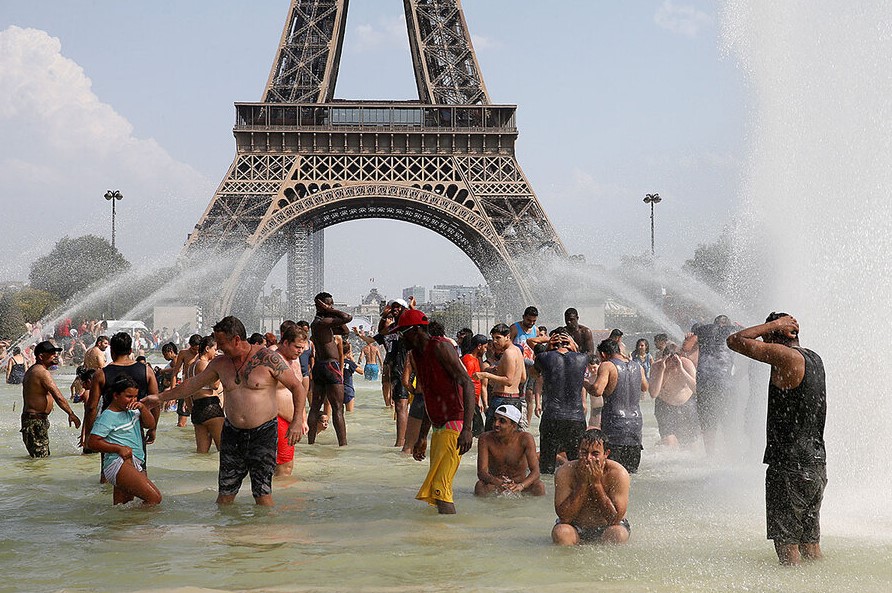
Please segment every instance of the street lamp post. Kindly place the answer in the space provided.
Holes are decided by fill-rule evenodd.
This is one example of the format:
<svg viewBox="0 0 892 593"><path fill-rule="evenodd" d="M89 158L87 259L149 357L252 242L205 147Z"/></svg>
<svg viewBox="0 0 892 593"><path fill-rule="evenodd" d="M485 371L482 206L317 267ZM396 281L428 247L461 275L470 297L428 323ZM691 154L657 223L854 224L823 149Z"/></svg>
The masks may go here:
<svg viewBox="0 0 892 593"><path fill-rule="evenodd" d="M112 224L111 245L113 249L115 246L115 221L116 213L115 202L123 198L123 196L119 190L108 190L104 195L105 199L111 202L112 206Z"/></svg>
<svg viewBox="0 0 892 593"><path fill-rule="evenodd" d="M651 214L650 213L651 225L651 245L652 257L655 256L654 224L654 204L660 203L662 199L657 192L654 194L646 194L646 196L643 200L645 203L650 204Z"/></svg>

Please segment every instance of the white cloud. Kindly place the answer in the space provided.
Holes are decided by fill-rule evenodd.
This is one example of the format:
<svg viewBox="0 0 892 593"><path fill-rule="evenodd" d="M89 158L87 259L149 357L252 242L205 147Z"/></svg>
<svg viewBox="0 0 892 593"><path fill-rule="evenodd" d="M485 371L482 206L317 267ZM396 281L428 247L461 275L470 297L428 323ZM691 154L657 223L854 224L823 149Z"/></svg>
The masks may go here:
<svg viewBox="0 0 892 593"><path fill-rule="evenodd" d="M347 43L352 45L352 50L360 52L384 48L404 48L408 46L407 28L404 14L400 14L393 16L382 16L374 23L364 23L357 26L355 36L347 34Z"/></svg>
<svg viewBox="0 0 892 593"><path fill-rule="evenodd" d="M212 195L213 185L189 165L175 161L155 140L135 138L131 123L93 93L92 84L81 66L63 55L60 40L43 31L12 26L0 32L0 138L0 204L4 213L0 231L5 238L0 250L0 278L24 278L34 257L49 250L57 239L66 234L74 236L88 232L108 237L110 224L109 204L101 197L107 188L120 189L126 198L118 204L117 242L127 258L136 263L144 258L172 260ZM149 237L152 249L145 249Z"/></svg>
<svg viewBox="0 0 892 593"><path fill-rule="evenodd" d="M668 0L664 0L654 15L654 20L657 25L674 33L693 38L703 29L713 24L713 17L689 4L680 5Z"/></svg>

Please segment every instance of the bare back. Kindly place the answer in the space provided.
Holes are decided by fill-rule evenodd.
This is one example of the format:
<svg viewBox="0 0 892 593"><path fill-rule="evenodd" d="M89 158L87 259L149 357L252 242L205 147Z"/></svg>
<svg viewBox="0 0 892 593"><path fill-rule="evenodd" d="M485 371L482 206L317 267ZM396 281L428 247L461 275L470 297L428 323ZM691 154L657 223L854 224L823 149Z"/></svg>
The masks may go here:
<svg viewBox="0 0 892 593"><path fill-rule="evenodd" d="M104 351L98 348L98 346L94 346L88 350L84 356L83 366L89 369L102 369L107 363Z"/></svg>

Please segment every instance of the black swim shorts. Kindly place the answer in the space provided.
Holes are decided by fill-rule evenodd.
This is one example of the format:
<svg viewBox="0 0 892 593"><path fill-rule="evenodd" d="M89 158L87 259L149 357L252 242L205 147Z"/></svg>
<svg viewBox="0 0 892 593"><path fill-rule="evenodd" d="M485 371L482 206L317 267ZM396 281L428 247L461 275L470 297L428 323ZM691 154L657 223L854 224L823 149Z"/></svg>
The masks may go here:
<svg viewBox="0 0 892 593"><path fill-rule="evenodd" d="M221 436L218 487L219 494L225 496L233 496L237 494L245 477L249 474L251 478L252 494L255 498L272 494L272 480L276 465L278 432L277 427L277 418L273 419L253 429L240 429L232 426L227 419L224 423Z"/></svg>
<svg viewBox="0 0 892 593"><path fill-rule="evenodd" d="M417 392L414 395L408 411L408 416L419 420L423 420L426 414L426 410L425 406L423 393Z"/></svg>
<svg viewBox="0 0 892 593"><path fill-rule="evenodd" d="M607 525L596 527L582 527L570 524L577 532L581 544L582 543L592 543L601 542L604 532L611 526ZM631 527L627 518L623 518L620 522L619 525L625 528L630 535L631 532ZM556 525L560 523L559 518L555 523Z"/></svg>
<svg viewBox="0 0 892 593"><path fill-rule="evenodd" d="M766 471L766 501L767 537L779 544L809 544L820 543L820 528L819 521L824 489L827 482L825 464L805 465L792 463L787 465L781 464L769 465Z"/></svg>
<svg viewBox="0 0 892 593"><path fill-rule="evenodd" d="M315 363L312 370L312 376L314 384L323 385L336 385L343 384L343 376L339 362L335 360L322 360Z"/></svg>

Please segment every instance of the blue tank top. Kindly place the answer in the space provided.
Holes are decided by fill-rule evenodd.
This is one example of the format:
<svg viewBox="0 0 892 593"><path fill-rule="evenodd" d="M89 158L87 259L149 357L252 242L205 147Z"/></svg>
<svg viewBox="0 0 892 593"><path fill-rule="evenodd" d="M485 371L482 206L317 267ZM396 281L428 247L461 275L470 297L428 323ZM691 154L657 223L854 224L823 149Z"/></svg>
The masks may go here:
<svg viewBox="0 0 892 593"><path fill-rule="evenodd" d="M537 336L537 328L534 324L529 332L525 332L520 322L515 322L514 324L517 329L517 334L513 341L514 344L520 347L530 338L533 338Z"/></svg>
<svg viewBox="0 0 892 593"><path fill-rule="evenodd" d="M641 445L643 421L640 405L641 383L641 366L635 361L626 362L613 357L610 361L617 368L618 378L616 388L610 395L605 395L601 418L601 429L606 434L609 445L631 446Z"/></svg>

